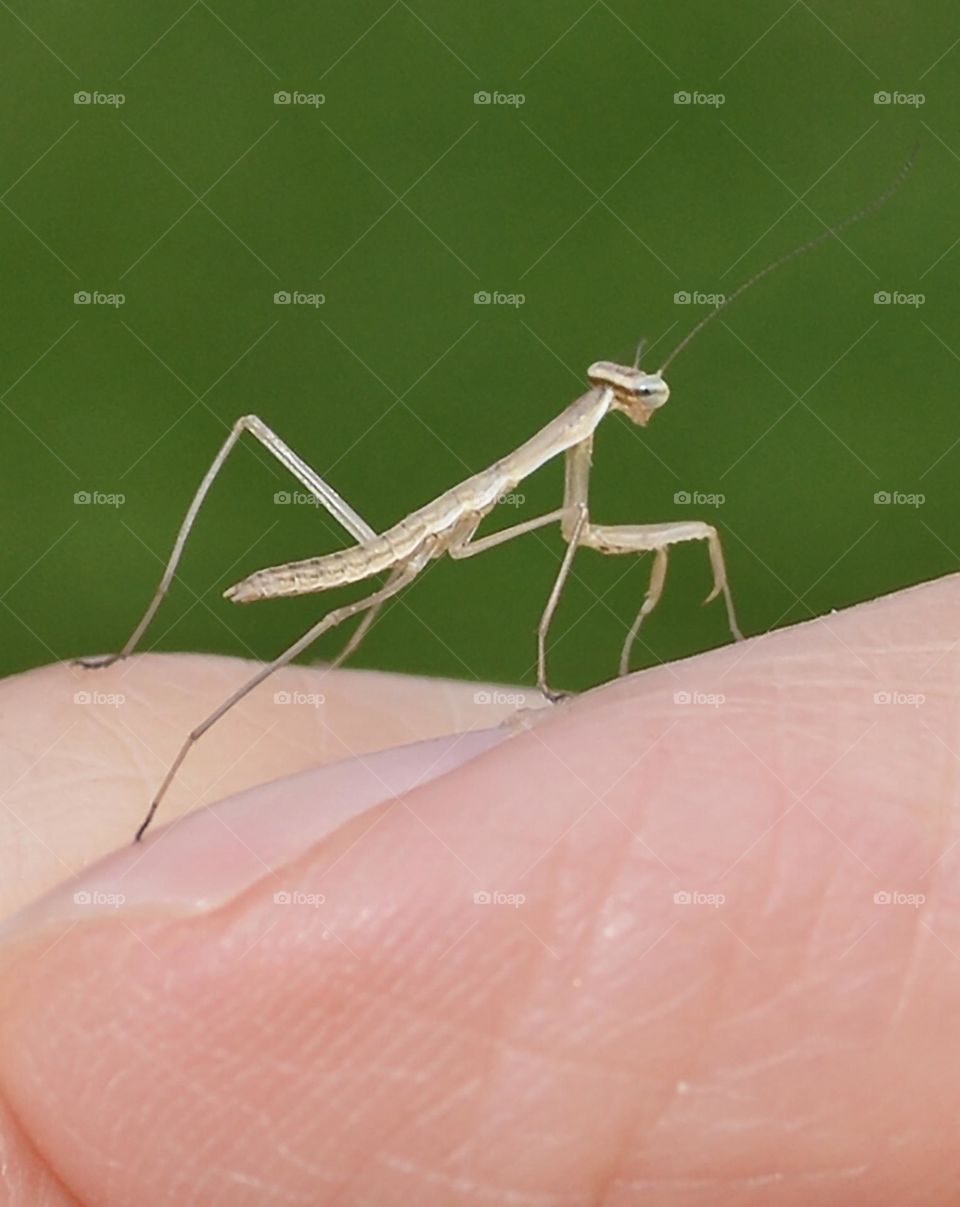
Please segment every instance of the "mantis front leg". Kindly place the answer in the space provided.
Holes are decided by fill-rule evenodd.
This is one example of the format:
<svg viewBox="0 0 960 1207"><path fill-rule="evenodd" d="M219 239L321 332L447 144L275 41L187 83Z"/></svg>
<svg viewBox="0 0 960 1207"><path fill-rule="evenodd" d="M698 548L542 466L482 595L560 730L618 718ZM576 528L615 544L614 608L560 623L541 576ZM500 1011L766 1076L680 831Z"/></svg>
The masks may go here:
<svg viewBox="0 0 960 1207"><path fill-rule="evenodd" d="M743 640L728 583L722 547L717 530L707 523L684 521L647 525L602 525L577 521L580 507L586 517L592 441L588 440L568 450L566 461L565 503L567 509L563 529L568 542L593 549L608 555L655 553L649 586L643 603L625 639L619 663L619 675L628 674L630 652L643 622L659 601L665 581L669 547L677 543L693 540L703 540L707 542L714 583L705 603L710 602L720 594L724 597L730 631L736 640Z"/></svg>
<svg viewBox="0 0 960 1207"><path fill-rule="evenodd" d="M643 603L626 637L620 658L619 675L628 674L630 651L643 622L659 601L665 581L669 546L686 541L703 540L707 542L714 581L713 588L703 603L709 603L722 593L725 601L729 628L736 641L744 639L738 624L733 601L728 582L722 548L718 531L709 524L693 521L680 521L657 524L630 526L590 525L579 542L602 553L614 555L654 552L654 562L649 586Z"/></svg>

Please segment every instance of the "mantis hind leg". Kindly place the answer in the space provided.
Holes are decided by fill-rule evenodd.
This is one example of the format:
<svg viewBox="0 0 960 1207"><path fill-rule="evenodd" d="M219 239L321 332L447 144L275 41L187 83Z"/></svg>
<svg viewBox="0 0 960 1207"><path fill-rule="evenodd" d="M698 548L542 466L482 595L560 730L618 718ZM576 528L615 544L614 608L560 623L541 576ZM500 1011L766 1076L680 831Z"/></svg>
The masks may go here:
<svg viewBox="0 0 960 1207"><path fill-rule="evenodd" d="M274 660L264 666L231 695L188 735L170 766L135 836L135 841L140 841L151 822L170 784L193 745L235 704L276 671L289 664L324 633L362 611L375 610L413 580L425 564L425 557L420 557L395 568L386 585L356 601L337 608L328 613ZM358 643L356 633L353 644Z"/></svg>

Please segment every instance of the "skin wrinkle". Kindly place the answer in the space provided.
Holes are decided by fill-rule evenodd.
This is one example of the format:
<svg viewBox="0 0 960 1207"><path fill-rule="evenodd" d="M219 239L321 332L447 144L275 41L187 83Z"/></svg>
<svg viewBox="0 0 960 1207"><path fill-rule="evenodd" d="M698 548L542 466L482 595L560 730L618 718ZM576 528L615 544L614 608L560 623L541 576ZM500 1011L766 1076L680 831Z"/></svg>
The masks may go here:
<svg viewBox="0 0 960 1207"><path fill-rule="evenodd" d="M206 1181L216 1184L221 1173L232 1176L231 1162L236 1156L244 1153L244 1132L238 1133L233 1139L233 1145L218 1151L216 1141L222 1137L222 1132L212 1131L202 1136L202 1142L191 1146L188 1164L178 1162L174 1179L174 1190L179 1184L179 1193L185 1197L180 1201L190 1201L190 1197L202 1195L197 1201L204 1201L207 1192L203 1188ZM259 1108L245 1107L243 1114L250 1122L252 1134L269 1136L276 1131L278 1121ZM323 1169L315 1168L312 1172L319 1180L323 1180ZM202 1174L198 1176L195 1170L203 1170ZM206 1161L207 1153L212 1159Z"/></svg>
<svg viewBox="0 0 960 1207"><path fill-rule="evenodd" d="M137 737L123 724L117 728L115 736L120 738L121 766L126 765L128 777L137 777L141 784L147 782L153 777L163 774L163 760L157 756L154 750L145 744L142 737ZM135 682L132 688L133 697L131 702L134 709L151 710L151 701ZM103 765L114 765L112 759L103 756L95 743L91 742L91 747L98 750ZM94 716L104 727L107 720L97 709L91 709ZM121 675L121 684L125 681ZM161 767L156 767L159 760ZM85 675L91 674L86 670Z"/></svg>
<svg viewBox="0 0 960 1207"><path fill-rule="evenodd" d="M543 1062L544 1054L517 1041L507 1041L502 1038L493 1040L479 1032L465 1029L460 1023L449 1028L452 1041L460 1034L472 1035L474 1040L483 1040L493 1050L498 1049L515 1057L525 1058L538 1063ZM569 1055L564 1057L551 1053L549 1057L551 1067L563 1067L597 1073L594 1063L580 1061ZM605 1077L614 1076L626 1086L635 1081L635 1074L624 1073L617 1069L603 1067L598 1071ZM422 1024L419 1007L411 1006L411 1017L415 1024ZM387 1134L387 1138L401 1134L409 1125L401 1122L397 1128ZM443 1023L434 1018L429 1025L433 1034L438 1027L443 1031ZM480 1137L473 1137L466 1149L482 1144ZM368 995L376 1001L380 1001L380 995L372 992ZM437 1003L436 1007L438 1011L443 1009L443 1003ZM482 1110L482 1104L478 1104L477 1111ZM451 1185L456 1180L451 1176ZM455 1041L452 1046L458 1047Z"/></svg>
<svg viewBox="0 0 960 1207"><path fill-rule="evenodd" d="M631 855L632 846L637 837L631 832L629 841L621 845L615 845L603 876L598 876L595 893L594 926L583 927L581 939L573 950L571 964L578 969L592 969L597 961L590 958L590 953L598 951L601 946L599 935L604 923L604 903L620 901L621 896L615 888ZM578 861L571 857L568 837L565 833L562 840L563 845L557 852L557 862L561 870L557 880L563 883L562 869L571 866L575 868ZM596 999L592 997L586 1000L578 993L576 999L581 1007ZM604 939L602 945L605 949L609 946Z"/></svg>
<svg viewBox="0 0 960 1207"><path fill-rule="evenodd" d="M797 1048L744 1065L725 1070L722 1077L735 1083L749 1080L765 1069L792 1062L806 1063L812 1055L828 1052L835 1057L841 1051L836 1042L829 1042L820 1048L807 1046L804 1051ZM828 1136L835 1126L831 1118L832 1105L825 1102L822 1116L810 1114L806 1116L783 1121L780 1125L786 1133L796 1132L805 1127L811 1129L818 1118L822 1118L822 1130ZM778 999L763 1003L761 1010L776 1012L782 1001L795 997L809 997L810 984L796 981ZM738 1124L736 1130L743 1130L751 1126L761 1129L771 1126L767 1117L759 1117L753 1124L747 1123ZM841 1050L846 1053L853 1053L859 1050L860 1045L850 1043ZM739 1026L748 1016L741 1016L732 1021ZM742 1100L752 1099L756 1095L737 1095ZM723 1122L719 1117L715 1125L723 1130ZM721 1090L721 1086L714 1081L713 1090Z"/></svg>
<svg viewBox="0 0 960 1207"><path fill-rule="evenodd" d="M702 983L691 982L677 993L643 1012L627 1016L621 1012L615 1015L607 1008L603 999L588 992L589 980L585 980L583 988L576 990L576 1000L582 1010L575 1023L561 1032L571 1044L576 1044L582 1037L589 1037L595 1028L598 1017L602 1019L605 1029L605 1047L610 1050L615 1049L619 1041L627 1038L641 1027L664 1020L698 997L702 991ZM611 1065L600 1064L606 1072L616 1072Z"/></svg>
<svg viewBox="0 0 960 1207"><path fill-rule="evenodd" d="M374 1156L375 1163L394 1168L416 1169L429 1180L427 1171L410 1160L388 1151L391 1140L399 1150L402 1146L397 1142L408 1135L421 1131L434 1117L441 1117L451 1110L456 1104L468 1102L472 1097L481 1098L475 1093L483 1084L483 1078L475 1076L468 1081L453 1089L421 1114L415 1122L402 1120L385 1134L381 1142L380 1149ZM481 1137L466 1126L463 1141L449 1149L440 1160L451 1166L461 1165L482 1142ZM452 1174L444 1174L434 1169L433 1173L437 1178L444 1177L454 1182L457 1178ZM476 1116L481 1109L481 1102L473 1103L473 1115Z"/></svg>
<svg viewBox="0 0 960 1207"><path fill-rule="evenodd" d="M322 1008L318 1006L316 1013L319 1026L312 1026L309 1018L304 1020L292 1011L289 1016L279 1015L272 1022L266 1018L262 1019L261 1025L263 1034L284 1033L287 1029L300 1031L303 1037L297 1052L302 1061L307 1061L314 1050L320 1050L329 1059L341 1051L349 1051L351 1044L349 1035L335 1034L332 1041L322 1034L323 1013ZM289 1075L298 1075L303 1063L296 1064L278 1061L271 1057L270 1066L274 1075L271 1080ZM242 1076L245 1071L246 1054L242 1049L237 1051L235 1057L228 1061ZM322 1097L326 1090L324 1085L314 1084L311 1089L317 1097ZM330 1086L331 1091L336 1087Z"/></svg>
<svg viewBox="0 0 960 1207"><path fill-rule="evenodd" d="M523 1085L534 1087L528 1102L522 1099L524 1110L520 1110L515 1102L506 1095L498 1095L486 1129L492 1136L501 1136L509 1128L519 1128L525 1138L528 1130L524 1125L531 1112L536 1110L541 1098L548 1095L551 1083L558 1080L555 1075L551 1058L540 1052L530 1054L513 1054L513 1078L506 1078L507 1082L519 1080ZM576 1066L579 1072L585 1071L591 1079L609 1083L611 1079L604 1071L598 1071L586 1061L579 1061ZM466 1156L483 1145L483 1134L479 1133L464 1141L456 1151ZM518 1150L503 1167L505 1175L526 1164L526 1154ZM543 1138L542 1144L556 1147L556 1137L542 1127L534 1130ZM592 1179L592 1171L585 1170L577 1175L569 1175L589 1183ZM629 1086L629 1079L620 1078L621 1086ZM564 1072L572 1065L568 1059L563 1066ZM529 1067L530 1077L523 1076ZM576 1195L577 1201L584 1196ZM592 1154L590 1160L597 1161ZM497 1109L498 1102L504 1103Z"/></svg>
<svg viewBox="0 0 960 1207"><path fill-rule="evenodd" d="M30 1207L79 1207L79 1201L61 1179L56 1169L46 1161L29 1134L23 1127L11 1104L5 1098L0 1101L0 1114L3 1118L4 1136L0 1143L0 1186L6 1186L10 1191L9 1203L28 1203ZM23 1171L22 1177L14 1173L6 1157L7 1149L22 1148L32 1159ZM29 1199L22 1197L21 1190L31 1193ZM37 1197L42 1192L43 1198Z"/></svg>
<svg viewBox="0 0 960 1207"><path fill-rule="evenodd" d="M449 1092L442 1101L434 1104L432 1108L422 1113L415 1122L399 1118L397 1124L383 1133L380 1138L379 1149L374 1155L374 1162L394 1168L404 1168L409 1171L416 1170L424 1180L430 1181L431 1175L422 1167L418 1166L407 1158L392 1156L384 1150L389 1148L392 1141L398 1148L397 1140L418 1130L433 1117L445 1114L455 1104L469 1099L473 1091L482 1084L482 1077L474 1078ZM470 1135L471 1139L448 1151L440 1159L451 1163L464 1156L477 1145L469 1128L464 1128L465 1134ZM438 1181L442 1176L452 1182L457 1180L453 1175L443 1175L434 1170L432 1177ZM368 1167L363 1167L359 1172L366 1181L369 1173ZM474 1104L473 1115L477 1114L480 1107Z"/></svg>
<svg viewBox="0 0 960 1207"><path fill-rule="evenodd" d="M723 1185L728 1188L760 1189L773 1184L782 1184L791 1178L801 1186L806 1183L818 1184L827 1181L850 1180L863 1177L870 1169L870 1165L862 1165L834 1169L803 1171L794 1171L789 1175L781 1172L749 1175L742 1177L731 1176L723 1179ZM715 1190L718 1178L703 1179L665 1176L655 1179L636 1179L625 1185L627 1189L656 1193L665 1183L674 1188L686 1188L698 1191L702 1189Z"/></svg>
<svg viewBox="0 0 960 1207"><path fill-rule="evenodd" d="M896 1041L897 1024L905 1013L920 972L922 955L925 954L925 947L935 941L925 928L929 923L924 915L929 912L933 916L932 906L928 912L926 902L914 910L914 933L907 952L906 961L897 978L900 988L887 1021L888 1028L886 1043L892 1043Z"/></svg>
<svg viewBox="0 0 960 1207"><path fill-rule="evenodd" d="M571 1207L588 1206L595 1202L593 1195L558 1195L556 1191L544 1192L524 1192L486 1185L480 1185L477 1181L446 1175L438 1171L430 1171L411 1162L405 1166L405 1171L418 1172L428 1184L440 1185L449 1190L466 1190L475 1199L495 1199L497 1203L516 1204L521 1207L552 1207L556 1204L567 1204Z"/></svg>
<svg viewBox="0 0 960 1207"><path fill-rule="evenodd" d="M700 996L703 991L703 983L691 979L686 986L669 998L665 999L641 1014L635 1014L630 1020L630 1025L633 1029L655 1022L661 1021L673 1013L680 1013L680 1007L686 1005ZM626 1034L626 1027L622 1026L616 1029L611 1029L611 1036L615 1040L622 1034Z"/></svg>
<svg viewBox="0 0 960 1207"><path fill-rule="evenodd" d="M303 1102L291 1103L286 1114L277 1113L272 1116L262 1113L263 1134L268 1137L271 1149L283 1158L286 1165L308 1175L312 1184L319 1182L332 1187L337 1186L342 1179L327 1172L320 1152L313 1161L305 1159L297 1153L296 1140L307 1126L306 1108L310 1106L310 1099ZM236 1136L238 1155L243 1153L243 1136ZM295 1125L297 1120L301 1120L301 1132L297 1131Z"/></svg>
<svg viewBox="0 0 960 1207"><path fill-rule="evenodd" d="M456 1036L472 1035L475 1040L482 1040L494 1056L499 1052L543 1061L543 1052L517 1040L508 1040L502 1036L494 1040L478 1030L464 1028L461 1022L450 1027L451 1037L455 1042ZM560 1056L551 1052L550 1061L553 1066L585 1069L594 1074L597 1070L592 1062L581 1062L570 1056ZM421 1010L428 1002L399 1003L410 1012L410 1019L415 1024L421 1024ZM384 988L367 991L367 1000L379 1006L383 1000ZM602 1073L608 1077L614 1074L625 1084L630 1084L632 1076L610 1068L604 1068ZM432 1020L431 1027L435 1034L437 1029L443 1030L443 1025L438 1016ZM445 1003L430 1002L429 1006L439 1014L445 1008ZM504 961L502 976L513 985L512 971L508 976ZM391 993L391 1007L394 1013L399 1000ZM395 1131L399 1134L407 1125L402 1122ZM351 989L351 997L363 996L362 992L358 994L355 989ZM478 1103L476 1109L480 1115L483 1110L483 1103ZM494 1066L495 1058L488 1066L488 1070Z"/></svg>
<svg viewBox="0 0 960 1207"><path fill-rule="evenodd" d="M342 1176L328 1172L323 1158L330 1154L330 1145L324 1150L316 1151L316 1160L308 1161L297 1155L297 1142L301 1141L299 1147L303 1150L302 1136L309 1128L304 1105L291 1108L291 1113L272 1119L264 1133L273 1136L272 1149L282 1159L287 1170L294 1169L309 1176L312 1190L303 1195L289 1196L276 1191L283 1201L315 1203L316 1199L316 1188L319 1183L331 1194L338 1194L344 1180ZM251 1176L235 1170L230 1173L231 1180L245 1179ZM302 1123L299 1131L292 1125L299 1119ZM237 1137L239 1147L242 1137ZM240 1156L244 1151L240 1147Z"/></svg>
<svg viewBox="0 0 960 1207"><path fill-rule="evenodd" d="M187 1061L177 1065L176 1093L172 1094L167 1114L174 1114L183 1110L184 1100L193 1095L195 1100L212 1104L216 1108L220 1103L220 1098L207 1092L196 1079L186 1073ZM203 1154L212 1148L217 1137L213 1132L201 1133L195 1134L187 1165L179 1162L173 1167L172 1176L184 1191L192 1185L193 1175L192 1170L201 1167ZM143 1036L138 1036L138 1045L148 1057L153 1057L156 1068L164 1074L168 1074L170 1066L170 1053L151 1045ZM241 1102L241 1112L253 1121L261 1116L256 1107ZM161 1136L164 1131L162 1117L152 1125ZM100 1159L110 1161L108 1153L102 1153ZM158 1080L163 1081L170 1079L161 1075Z"/></svg>
<svg viewBox="0 0 960 1207"><path fill-rule="evenodd" d="M727 1089L727 1083L736 1084L750 1080L759 1073L791 1063L801 1061L806 1061L813 1055L836 1054L837 1046L832 1043L825 1043L820 1047L815 1040L805 1046L795 1045L791 1048L768 1054L754 1061L740 1063L723 1070L720 1074L722 1081L713 1083L719 1089ZM705 1083L700 1089L705 1092L707 1088ZM854 1050L852 1046L847 1050ZM741 1094L741 1101L745 1097Z"/></svg>
<svg viewBox="0 0 960 1207"><path fill-rule="evenodd" d="M433 1109L428 1109L418 1120L417 1127L424 1118L448 1110L453 1103L467 1097L476 1085L480 1083L480 1078L475 1076L468 1082L456 1088L445 1096L442 1105L436 1102L436 1096L431 1087L429 1076L425 1071L425 1077L415 1078L413 1082L421 1091L421 1096L429 1098ZM350 1127L362 1114L370 1099L366 1091L354 1109L343 1117L345 1131L349 1131ZM381 1138L381 1149L390 1140L409 1130L412 1126L407 1118L400 1118L395 1128L389 1130ZM430 1051L434 1054L434 1065L441 1065L444 1061L446 1051L450 1048L456 1049L453 1044L445 1048L435 1044ZM392 1035L394 1046L405 1052L411 1047L409 1041L396 1032ZM417 1103L407 1098L408 1110L415 1110ZM374 1159L381 1159L378 1152ZM378 1048L378 1063L380 1058L380 1052ZM378 1064L378 1085L379 1083L379 1062ZM376 1099L376 1090L374 1090L374 1102Z"/></svg>
<svg viewBox="0 0 960 1207"><path fill-rule="evenodd" d="M852 1180L856 1178L862 1178L864 1174L868 1173L871 1167L867 1164L862 1164L857 1166L843 1167L833 1170L819 1170L804 1172L802 1171L795 1175L801 1184L807 1182L817 1184L826 1181Z"/></svg>
<svg viewBox="0 0 960 1207"><path fill-rule="evenodd" d="M236 1187L258 1190L258 1203L268 1202L294 1204L309 1204L315 1202L315 1197L309 1193L299 1194L293 1192L283 1193L276 1186L261 1179L231 1171L228 1175L230 1186L224 1186L221 1192L213 1202L212 1207L222 1204L226 1207L230 1207Z"/></svg>
<svg viewBox="0 0 960 1207"><path fill-rule="evenodd" d="M682 1100L678 1081L675 1077L665 1088L659 1108L646 1120L634 1119L624 1134L625 1143L620 1146L616 1166L612 1163L598 1195L599 1207L614 1207L618 1193L628 1182L620 1172L629 1161L641 1161L643 1150L652 1148L657 1131ZM696 1039L692 1037L684 1054L684 1069L678 1070L684 1083L696 1080L696 1072L701 1064L701 1058L712 1039L716 1020L711 1024L705 1013L702 1025ZM731 963L725 951L713 964L714 974L710 979L719 987L724 981L724 969ZM704 995L710 1003L719 1008L722 994L716 992ZM646 1145L636 1142L642 1127L646 1137ZM628 1141L634 1142L628 1147Z"/></svg>
<svg viewBox="0 0 960 1207"><path fill-rule="evenodd" d="M135 744L133 736L124 727L116 728L111 725L112 718L105 716L99 708L93 708L88 711L86 724L95 731L91 745L98 745L96 738L97 731L107 739L106 746L107 750L118 752L122 761L128 764L132 773L138 771L137 760L132 756Z"/></svg>
<svg viewBox="0 0 960 1207"><path fill-rule="evenodd" d="M439 1099L431 1093L432 1102L418 1116L415 1122L405 1118L398 1119L397 1124L381 1134L378 1150L372 1157L377 1164L401 1163L407 1159L396 1156L391 1157L389 1151L392 1143L397 1150L402 1147L398 1142L408 1135L413 1135L434 1117L442 1117L456 1104L469 1101L477 1088L482 1084L482 1076L473 1076L448 1092ZM449 1162L462 1155L461 1148L473 1147L472 1141L446 1153L443 1159ZM366 1180L370 1174L369 1166L365 1165L358 1170L358 1175ZM466 1135L472 1135L469 1129L465 1128ZM477 1106L472 1113L477 1114Z"/></svg>
<svg viewBox="0 0 960 1207"><path fill-rule="evenodd" d="M638 1150L637 1137L641 1129L650 1136L656 1130L656 1113L651 1121L625 1116L601 1167L597 1170L595 1197L598 1207L604 1207L611 1202L620 1180L620 1172L626 1165L632 1154ZM606 887L606 900L617 899L616 885L627 875L631 843L627 843L620 847L615 845L609 882ZM661 1114L667 1111L677 1090L675 1082L666 1089ZM598 925L602 919L603 908L596 910ZM587 968L593 962L587 961Z"/></svg>
<svg viewBox="0 0 960 1207"><path fill-rule="evenodd" d="M633 889L638 879L636 869L637 858L633 853L634 844L639 843L642 848L641 863L649 848L632 828L626 827L630 841L620 844L614 844L603 873L593 878L596 887L591 899L594 904L595 925L585 930L572 962L576 968L596 969L597 959L580 958L582 953L606 951L610 945L604 937L601 943L600 933L605 926L604 904L632 900L636 895L635 891L619 892L617 886L624 879ZM574 869L573 882L583 878L579 868L579 859L571 859L568 855L570 828L563 836L564 847L556 850L556 861L561 868L569 867ZM573 999L585 1005L589 1001L577 990ZM607 805L602 794L598 805ZM577 1033L571 1033L565 1028L565 1034L571 1037ZM585 912L578 904L577 914ZM619 822L619 816L611 811L613 817ZM635 909L630 912L634 919L637 915ZM563 883L562 873L557 879Z"/></svg>
<svg viewBox="0 0 960 1207"><path fill-rule="evenodd" d="M839 885L844 869L844 862L837 848L837 858L827 862L825 875L821 889L818 893L819 907L815 915L811 917L808 929L808 941L806 951L807 958L804 974L810 965L814 963L820 950L821 934L828 938L828 929L826 925L826 911L828 903L834 902L839 895L833 892L835 886Z"/></svg>
<svg viewBox="0 0 960 1207"><path fill-rule="evenodd" d="M755 904L754 908L761 917L775 894L775 889L781 867L782 835L786 820L796 803L789 795L774 767L774 783L770 790L784 796L784 807L773 822L769 824L721 875L718 880L718 887L722 890L724 882L729 874L739 867L747 853L760 846L768 837L772 836L773 851L770 858L762 864L759 870L753 872L752 879ZM777 726L775 733L779 735L781 726Z"/></svg>
<svg viewBox="0 0 960 1207"><path fill-rule="evenodd" d="M189 1063L176 1058L179 1054L173 1053L177 1070L176 1094L170 1097L170 1114L177 1114L182 1110L184 1094L193 1091L201 1102L211 1102L216 1107L221 1099L206 1092L200 1083L188 1077L185 1070ZM190 1169L194 1166L202 1166L203 1153L215 1148L218 1137L213 1134L200 1133L195 1139L191 1154L191 1165L179 1175L186 1191L193 1186ZM171 1053L165 1047L153 1045L149 1042L149 1033L138 1029L137 1040L141 1051L154 1057L154 1065L161 1074L167 1073L171 1065ZM258 1120L261 1125L269 1129L272 1125L268 1116L256 1106L247 1106L241 1097L242 1109L251 1119ZM117 1069L107 1086L115 1083L125 1072ZM238 1068L241 1064L243 1053L239 1052L231 1063ZM156 999L151 999L151 1007L154 1011L157 1007ZM162 1121L155 1125L162 1134ZM110 1165L110 1158L104 1155L102 1159ZM169 1003L164 1004L169 1011Z"/></svg>
<svg viewBox="0 0 960 1207"><path fill-rule="evenodd" d="M501 1085L511 1080L505 1066L526 1060L536 1068L538 1081L545 1080L543 1070L550 1060L543 1048L531 1044L530 1029L522 1010L517 1009L517 1002L525 989L528 1002L536 996L538 987L542 982L541 968L546 960L554 958L541 942L534 942L534 947L518 950L525 974L522 986L516 986L511 976L511 991L508 999L514 1010L515 1025L511 1028L506 1010L497 1017L497 1028L491 1032L489 1044L491 1059L487 1068L487 1076L472 1111L482 1121L478 1129L464 1129L464 1141L446 1153L446 1161L462 1163L468 1153L482 1148L484 1131L496 1134L500 1131L497 1107L501 1097ZM566 834L561 843L553 848L545 866L546 882L542 889L545 900L542 916L556 920L559 913L557 887L560 880ZM591 1068L591 1064L564 1058L560 1067ZM505 969L509 961L503 959L500 964ZM535 956L532 960L526 953L532 950ZM483 1123L485 1109L487 1113L487 1122Z"/></svg>

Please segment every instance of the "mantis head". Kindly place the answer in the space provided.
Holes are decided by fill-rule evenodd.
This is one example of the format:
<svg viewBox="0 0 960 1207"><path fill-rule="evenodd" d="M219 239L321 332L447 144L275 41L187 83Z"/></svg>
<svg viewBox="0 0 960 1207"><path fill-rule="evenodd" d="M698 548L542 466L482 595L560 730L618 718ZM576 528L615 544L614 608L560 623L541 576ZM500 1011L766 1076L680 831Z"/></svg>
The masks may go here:
<svg viewBox="0 0 960 1207"><path fill-rule="evenodd" d="M612 408L626 413L634 423L645 427L655 411L666 403L669 397L669 387L658 372L653 374L647 373L638 368L622 366L611 362L600 361L590 365L587 375L590 382L594 387L613 390Z"/></svg>

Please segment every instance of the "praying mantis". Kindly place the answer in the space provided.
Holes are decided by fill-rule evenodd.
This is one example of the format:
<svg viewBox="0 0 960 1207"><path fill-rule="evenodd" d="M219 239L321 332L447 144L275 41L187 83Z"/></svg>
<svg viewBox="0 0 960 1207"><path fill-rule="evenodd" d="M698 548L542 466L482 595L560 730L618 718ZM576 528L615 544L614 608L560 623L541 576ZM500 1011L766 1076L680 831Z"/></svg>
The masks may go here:
<svg viewBox="0 0 960 1207"><path fill-rule="evenodd" d="M248 432L336 519L356 543L340 551L259 570L226 590L224 596L236 604L316 593L386 575L385 583L358 600L330 610L287 649L260 669L189 733L168 769L134 838L141 841L174 777L194 744L234 705L276 671L290 663L325 633L358 614L363 619L329 669L339 665L357 648L385 603L411 583L430 562L446 555L454 559L468 558L549 525L558 524L567 546L537 629L537 685L551 702L563 696L548 685L546 654L549 630L578 548L590 548L607 555L654 554L648 589L622 648L618 673L627 674L631 649L643 622L661 599L670 547L689 540L706 542L714 583L705 603L722 595L733 639L741 640L719 535L714 526L696 521L635 525L595 524L588 508L593 437L601 421L618 411L643 428L671 397L663 372L711 320L765 276L880 208L899 188L917 156L915 148L893 182L868 205L767 265L739 286L689 331L654 373L639 368L640 350L632 367L599 360L587 369L588 390L517 448L378 534L332 487L255 414L238 418L200 483L183 520L159 585L141 620L119 653L79 661L85 667L105 667L133 653L170 587L191 530L207 494L233 447ZM548 462L561 455L566 459L563 504L555 510L479 538L477 529L504 496Z"/></svg>

